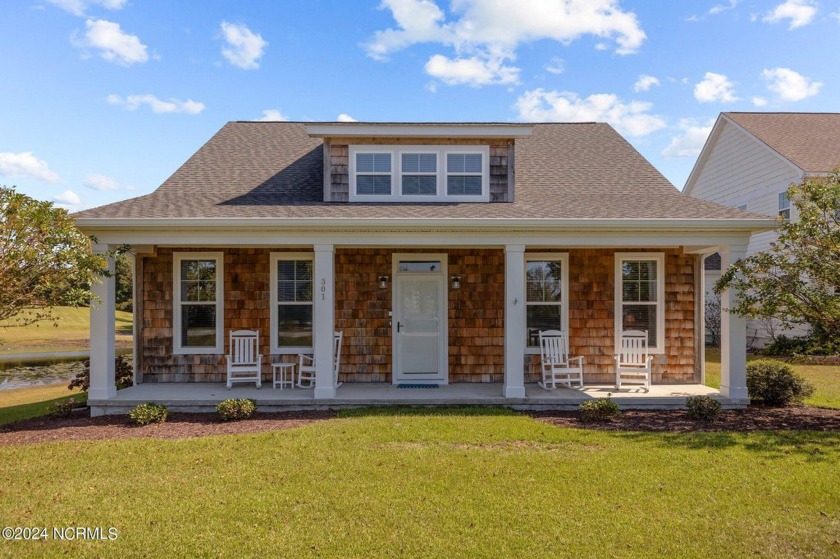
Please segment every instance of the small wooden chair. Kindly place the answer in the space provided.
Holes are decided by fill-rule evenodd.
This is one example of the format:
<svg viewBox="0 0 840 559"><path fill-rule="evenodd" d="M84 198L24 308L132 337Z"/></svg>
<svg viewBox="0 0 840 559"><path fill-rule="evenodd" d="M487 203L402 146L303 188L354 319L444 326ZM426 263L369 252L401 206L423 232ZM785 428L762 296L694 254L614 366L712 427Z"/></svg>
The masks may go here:
<svg viewBox="0 0 840 559"><path fill-rule="evenodd" d="M583 357L569 357L568 340L564 332L556 330L539 331L539 339L541 355L541 365L542 381L537 384L546 390L554 390L558 382L565 384L572 389L572 381L576 379L581 389L583 385Z"/></svg>
<svg viewBox="0 0 840 559"><path fill-rule="evenodd" d="M255 382L258 390L261 386L261 368L262 356L259 352L259 331L239 330L230 332L229 343L229 352L226 356L227 376L227 388L231 389L233 382Z"/></svg>
<svg viewBox="0 0 840 559"><path fill-rule="evenodd" d="M314 356L299 354L298 373L298 379L297 386L303 388L315 386L316 378L316 366ZM342 343L343 341L343 332L336 331L334 334L334 358L333 383L336 388L342 385L338 381ZM304 381L308 383L306 386L303 385Z"/></svg>
<svg viewBox="0 0 840 559"><path fill-rule="evenodd" d="M620 389L623 381L640 381L647 388L651 387L652 366L653 356L649 354L647 344L649 332L640 330L628 330L621 333L619 337L619 353L614 356L616 371L616 388Z"/></svg>

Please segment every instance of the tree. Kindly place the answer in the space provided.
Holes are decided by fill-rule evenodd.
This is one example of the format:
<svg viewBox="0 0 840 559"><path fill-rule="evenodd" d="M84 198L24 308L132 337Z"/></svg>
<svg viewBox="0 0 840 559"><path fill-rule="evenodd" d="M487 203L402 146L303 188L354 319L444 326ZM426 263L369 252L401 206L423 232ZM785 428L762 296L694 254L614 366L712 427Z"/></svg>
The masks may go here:
<svg viewBox="0 0 840 559"><path fill-rule="evenodd" d="M123 252L116 255L115 262L115 281L116 285L115 298L116 306L117 310L129 312L133 312L133 278L130 260L131 256Z"/></svg>
<svg viewBox="0 0 840 559"><path fill-rule="evenodd" d="M39 201L17 192L12 188L0 186L0 321L6 321L7 326L21 326L42 320L53 320L52 308L61 305L79 306L89 304L91 299L90 285L108 272L103 255L94 255L91 250L91 239L79 231L66 210L54 207L51 202Z"/></svg>
<svg viewBox="0 0 840 559"><path fill-rule="evenodd" d="M840 167L828 176L808 179L800 185L792 185L788 190L788 196L798 211L798 220L781 222L778 240L766 251L757 253L730 266L715 285L715 292L719 293L726 289L737 289L740 293L738 302L731 311L741 316L761 319L776 318L786 326L798 324L811 326L811 336L815 341L840 346Z"/></svg>
<svg viewBox="0 0 840 559"><path fill-rule="evenodd" d="M711 294L706 298L704 318L705 322L706 344L707 347L719 348L721 340L721 300L716 294Z"/></svg>

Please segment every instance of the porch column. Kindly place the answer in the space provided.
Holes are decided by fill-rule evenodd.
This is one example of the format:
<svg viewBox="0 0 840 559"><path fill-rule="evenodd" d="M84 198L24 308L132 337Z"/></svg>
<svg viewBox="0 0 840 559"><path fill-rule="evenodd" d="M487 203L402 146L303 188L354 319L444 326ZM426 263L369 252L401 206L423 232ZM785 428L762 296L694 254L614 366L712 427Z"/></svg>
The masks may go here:
<svg viewBox="0 0 840 559"><path fill-rule="evenodd" d="M316 379L314 393L315 399L336 398L336 382L334 368L333 344L334 336L334 246L330 244L314 245L315 259L314 267L315 279L314 308L314 356L316 368Z"/></svg>
<svg viewBox="0 0 840 559"><path fill-rule="evenodd" d="M748 400L748 395L746 380L746 319L728 312L729 308L736 304L738 293L730 289L721 293L721 373L720 392L722 396L742 400ZM732 264L746 256L746 246L729 245L720 249L721 261L721 270L724 271Z"/></svg>
<svg viewBox="0 0 840 559"><path fill-rule="evenodd" d="M524 245L506 245L505 250L505 324L504 328L505 348L504 397L509 398L525 398L524 378L525 329L526 319L525 292L525 272Z"/></svg>
<svg viewBox="0 0 840 559"><path fill-rule="evenodd" d="M110 274L91 286L91 290L94 296L98 297L99 301L92 301L90 308L90 377L89 400L104 400L116 396L115 377L115 265L113 256L108 256L107 261L107 269ZM94 252L102 254L108 250L108 246L94 245ZM99 415L99 411L94 406L91 410L91 415Z"/></svg>

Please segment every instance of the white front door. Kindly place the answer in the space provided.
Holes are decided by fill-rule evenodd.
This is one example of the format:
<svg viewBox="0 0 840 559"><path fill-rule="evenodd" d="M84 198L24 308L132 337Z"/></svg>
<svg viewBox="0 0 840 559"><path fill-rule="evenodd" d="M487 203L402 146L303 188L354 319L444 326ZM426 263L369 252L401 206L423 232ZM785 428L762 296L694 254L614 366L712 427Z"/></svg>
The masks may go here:
<svg viewBox="0 0 840 559"><path fill-rule="evenodd" d="M394 335L394 383L419 383L444 384L448 381L447 368L447 321L445 259L431 258L424 254L413 254L406 257L411 260L395 261L395 277L393 329Z"/></svg>

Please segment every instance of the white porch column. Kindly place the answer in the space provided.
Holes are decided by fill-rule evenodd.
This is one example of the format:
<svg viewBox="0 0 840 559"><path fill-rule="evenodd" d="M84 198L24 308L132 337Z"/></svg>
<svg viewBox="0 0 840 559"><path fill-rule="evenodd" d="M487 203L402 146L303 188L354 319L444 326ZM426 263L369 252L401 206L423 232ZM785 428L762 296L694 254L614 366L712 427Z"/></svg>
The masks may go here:
<svg viewBox="0 0 840 559"><path fill-rule="evenodd" d="M316 368L316 379L314 393L315 399L330 398L336 398L336 382L334 368L333 344L334 336L334 246L330 244L314 245L315 259L314 267L315 279L314 308L314 356Z"/></svg>
<svg viewBox="0 0 840 559"><path fill-rule="evenodd" d="M525 289L525 272L524 245L506 245L505 250L505 324L504 328L505 344L504 397L509 398L525 398L524 375L524 360L526 336L524 330L526 322Z"/></svg>
<svg viewBox="0 0 840 559"><path fill-rule="evenodd" d="M730 289L721 293L721 375L720 392L722 396L735 399L748 400L748 395L746 380L746 319L730 313L726 310L736 304L738 293ZM746 256L746 246L731 245L726 247L721 247L720 253L721 259L721 268L723 272L732 264Z"/></svg>
<svg viewBox="0 0 840 559"><path fill-rule="evenodd" d="M90 308L90 377L89 400L99 400L111 398L116 395L115 378L115 265L114 257L107 257L107 266L110 276L101 278L101 281L90 286L92 293L99 298L99 302L92 302ZM94 252L102 253L107 252L108 246L94 245ZM96 415L96 409L92 408L92 415Z"/></svg>

